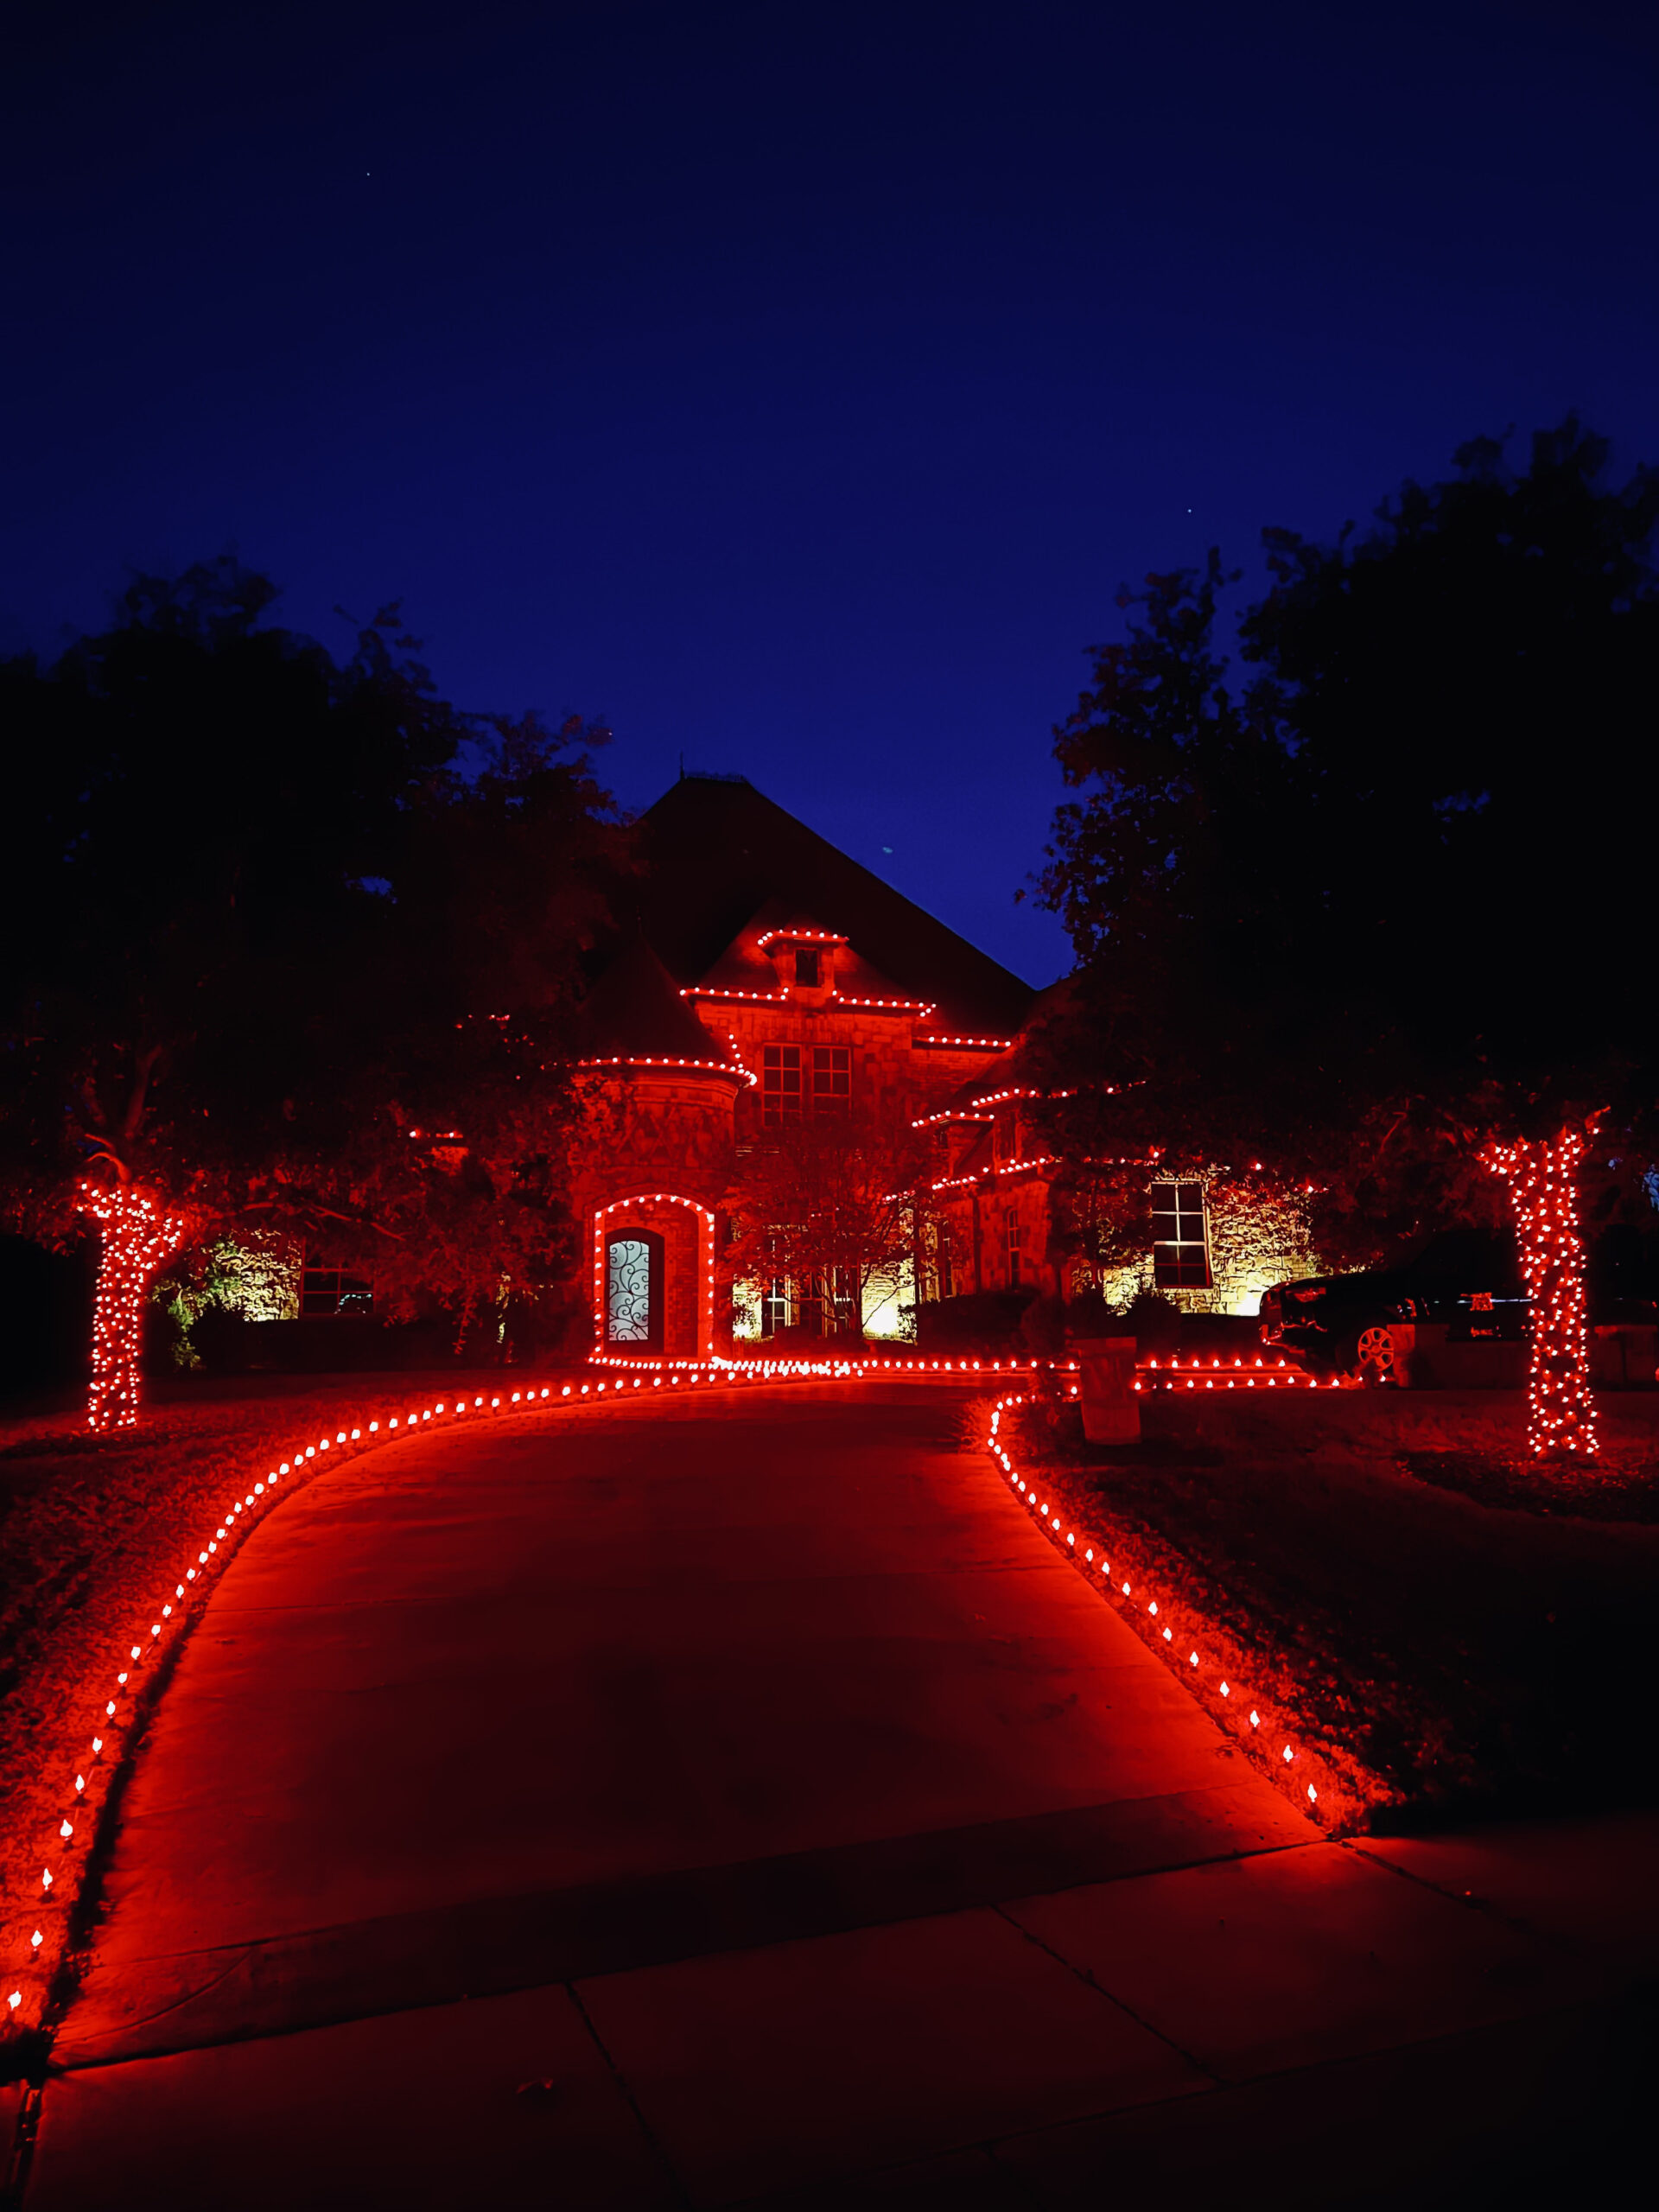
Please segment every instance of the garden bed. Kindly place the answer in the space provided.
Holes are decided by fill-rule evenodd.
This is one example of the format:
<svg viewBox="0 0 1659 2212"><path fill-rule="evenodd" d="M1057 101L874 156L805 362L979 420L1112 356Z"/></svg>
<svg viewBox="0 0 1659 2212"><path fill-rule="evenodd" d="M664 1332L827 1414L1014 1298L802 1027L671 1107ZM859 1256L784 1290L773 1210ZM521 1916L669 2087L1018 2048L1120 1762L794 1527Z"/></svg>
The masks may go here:
<svg viewBox="0 0 1659 2212"><path fill-rule="evenodd" d="M1519 1394L1337 1394L1276 1402L1157 1397L1142 1402L1143 1442L1126 1448L1087 1446L1075 1407L1019 1408L1011 1453L1019 1466L1035 1471L1078 1535L1132 1563L1135 1575L1206 1625L1244 1691L1295 1717L1310 1747L1322 1748L1347 1783L1348 1821L1382 1829L1499 1815L1653 1802L1651 1629L1659 1573L1659 1397L1610 1395L1602 1399L1606 1450L1594 1468L1542 1469L1525 1458Z"/></svg>

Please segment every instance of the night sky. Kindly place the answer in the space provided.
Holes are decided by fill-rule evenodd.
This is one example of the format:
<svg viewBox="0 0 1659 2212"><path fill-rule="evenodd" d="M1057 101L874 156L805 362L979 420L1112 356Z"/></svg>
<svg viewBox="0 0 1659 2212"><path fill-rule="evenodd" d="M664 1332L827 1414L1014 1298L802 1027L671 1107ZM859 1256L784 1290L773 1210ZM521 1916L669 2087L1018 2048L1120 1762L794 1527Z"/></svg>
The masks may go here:
<svg viewBox="0 0 1659 2212"><path fill-rule="evenodd" d="M0 123L11 309L3 358L7 489L0 529L0 646L53 648L66 627L99 622L130 566L176 567L231 546L287 587L278 615L344 648L353 615L400 597L442 685L465 705L605 715L618 733L605 772L626 804L644 805L685 765L739 772L1034 982L1067 964L1058 925L1011 899L1039 859L1058 784L1048 744L1086 673L1083 648L1118 633L1117 585L1221 548L1250 569L1264 522L1326 535L1475 433L1550 424L1576 406L1628 461L1659 458L1659 14L1638 4L996 5L357 6L49 8L9 56Z"/></svg>

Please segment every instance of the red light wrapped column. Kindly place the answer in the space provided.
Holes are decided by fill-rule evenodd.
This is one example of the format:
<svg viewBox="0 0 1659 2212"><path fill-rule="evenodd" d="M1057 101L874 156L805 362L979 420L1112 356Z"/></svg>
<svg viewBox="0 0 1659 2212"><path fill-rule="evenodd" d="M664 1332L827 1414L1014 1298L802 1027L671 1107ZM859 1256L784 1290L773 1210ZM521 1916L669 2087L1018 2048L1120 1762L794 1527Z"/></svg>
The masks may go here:
<svg viewBox="0 0 1659 2212"><path fill-rule="evenodd" d="M92 1369L88 1405L89 1426L94 1431L135 1426L138 1416L143 1303L146 1289L156 1268L179 1247L184 1224L160 1211L151 1199L129 1184L106 1189L86 1183L82 1185L82 1208L101 1224L103 1235L93 1314Z"/></svg>
<svg viewBox="0 0 1659 2212"><path fill-rule="evenodd" d="M1491 1147L1483 1156L1484 1165L1508 1182L1516 1226L1521 1266L1531 1302L1529 1394L1529 1445L1535 1455L1560 1452L1592 1457L1599 1449L1593 1401L1590 1390L1584 1246L1578 1223L1576 1172L1585 1147L1581 1133L1565 1129L1555 1139Z"/></svg>

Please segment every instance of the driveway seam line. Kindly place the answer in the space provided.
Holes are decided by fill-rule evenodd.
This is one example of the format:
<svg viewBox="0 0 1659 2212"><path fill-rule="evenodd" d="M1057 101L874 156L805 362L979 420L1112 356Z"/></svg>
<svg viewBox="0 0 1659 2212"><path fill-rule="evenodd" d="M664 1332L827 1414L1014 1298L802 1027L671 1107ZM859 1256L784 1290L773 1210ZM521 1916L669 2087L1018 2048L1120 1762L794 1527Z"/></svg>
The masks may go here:
<svg viewBox="0 0 1659 2212"><path fill-rule="evenodd" d="M1365 1847L1363 1839L1344 1839L1343 1847L1412 1885L1489 1919L1545 1947L1578 1957L1594 1959L1599 1951L1596 1943L1567 1933L1548 1929L1501 1909L1487 1897L1451 1889Z"/></svg>
<svg viewBox="0 0 1659 2212"><path fill-rule="evenodd" d="M1061 1966L1065 1971L1133 2020L1218 2088L1224 2080L1190 2051L1098 1981L1090 1971L1078 1967L1012 1916L1001 1904L989 1908L1025 1940Z"/></svg>
<svg viewBox="0 0 1659 2212"><path fill-rule="evenodd" d="M857 1920L848 1926L767 1936L753 1942L728 1944L715 1951L677 1954L648 1963L597 1967L580 1976L588 1983L710 1958L743 1956L793 1943L825 1942L858 1932L902 1926L983 1910L1006 1914L1003 1908L1027 1897L1060 1897L1078 1890L1161 1878L1266 1856L1277 1856L1318 1847L1313 1843L1292 1842L1235 1849L1167 1866L1137 1867L1049 1889L1022 1886L1004 1897L943 1904L935 1909ZM415 1999L322 2019L234 2031L162 2050L59 2059L63 2072L84 2072L267 2039L452 2005L467 1999L459 1995ZM219 1986L252 1955L310 1933L334 1934L342 1923L314 1931L299 1930L296 1936L256 1939L197 1953L163 1954L141 1963L162 1963L182 1958L214 1958L229 1950L235 1953L220 1972L202 1985L131 2024L150 2026ZM570 1985L556 1975L545 1980L486 1993L491 1998ZM344 1923L346 1929L375 1923Z"/></svg>
<svg viewBox="0 0 1659 2212"><path fill-rule="evenodd" d="M562 1985L619 2092L632 2114L648 2149L660 2166L680 2204L690 2207L695 2202L692 2195L652 2126L623 2072L600 2033L574 1982L566 1982Z"/></svg>

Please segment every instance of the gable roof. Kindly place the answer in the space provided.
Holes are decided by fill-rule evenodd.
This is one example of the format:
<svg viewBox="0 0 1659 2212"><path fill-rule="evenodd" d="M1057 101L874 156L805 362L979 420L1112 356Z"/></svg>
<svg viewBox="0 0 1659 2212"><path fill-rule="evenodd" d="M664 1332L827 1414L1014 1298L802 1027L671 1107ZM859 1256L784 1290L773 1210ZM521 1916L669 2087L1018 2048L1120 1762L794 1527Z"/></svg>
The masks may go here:
<svg viewBox="0 0 1659 2212"><path fill-rule="evenodd" d="M774 903L791 915L810 914L825 928L846 935L853 949L906 995L937 1004L936 1028L1014 1036L1038 995L1031 987L742 780L687 775L669 789L641 818L639 836L647 873L639 889L639 913L645 934L672 976L683 985L702 982L760 908Z"/></svg>
<svg viewBox="0 0 1659 2212"><path fill-rule="evenodd" d="M588 994L578 1019L577 1049L583 1062L627 1059L719 1062L730 1065L734 1075L741 1072L731 1052L698 1019L658 957L643 937L636 937L610 962Z"/></svg>

